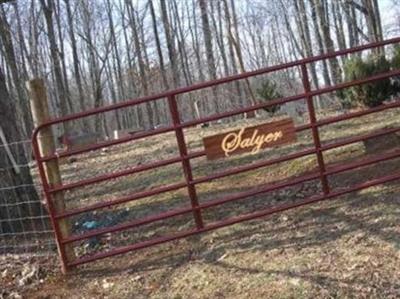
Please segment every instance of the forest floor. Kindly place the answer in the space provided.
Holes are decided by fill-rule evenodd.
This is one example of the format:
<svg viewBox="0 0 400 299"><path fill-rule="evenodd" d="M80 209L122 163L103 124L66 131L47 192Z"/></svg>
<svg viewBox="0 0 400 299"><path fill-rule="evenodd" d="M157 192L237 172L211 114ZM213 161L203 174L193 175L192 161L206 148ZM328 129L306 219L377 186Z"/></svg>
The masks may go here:
<svg viewBox="0 0 400 299"><path fill-rule="evenodd" d="M396 181L344 196L231 226L225 228L81 266L66 276L61 274L57 258L53 255L42 257L3 256L0 260L0 298L245 298L400 298L400 183ZM150 162L175 156L177 152L174 133L116 147L109 151L90 153L62 166L63 179L67 182ZM298 159L201 184L197 187L200 203L226 195L313 172L317 165L314 155ZM182 172L179 164L66 193L68 208L92 204L102 200L171 184L182 180ZM185 188L125 204L121 207L81 215L73 219L75 233L80 233L88 222L100 226L113 225L177 207L187 206L188 196ZM206 224L245 213L300 200L321 192L319 181L311 181L304 184L256 196L206 210L203 215ZM192 228L193 222L190 214L102 238L95 245L83 242L75 244L76 254L81 256L142 240ZM295 143L278 148L266 150L254 156L244 155L213 161L206 161L204 157L195 159L192 164L195 178L240 165L281 156L313 146L310 132L299 133ZM365 134L371 131L399 125L400 113L396 111L386 111L321 128L321 138L324 144L347 137ZM396 172L400 165L399 158L329 177L330 186L336 190ZM205 129L192 128L185 131L190 152L202 149L202 137L211 135L245 125L267 122L264 117L252 120L243 120L229 124L217 124ZM325 152L324 157L328 164L360 160L367 155L363 142ZM378 151L390 151L394 148L377 139L385 148Z"/></svg>

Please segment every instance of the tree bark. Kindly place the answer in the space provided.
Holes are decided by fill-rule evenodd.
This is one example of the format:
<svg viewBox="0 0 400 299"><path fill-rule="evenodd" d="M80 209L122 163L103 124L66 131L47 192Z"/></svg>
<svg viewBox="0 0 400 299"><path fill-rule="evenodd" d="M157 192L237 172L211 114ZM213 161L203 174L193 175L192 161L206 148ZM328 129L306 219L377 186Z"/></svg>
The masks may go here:
<svg viewBox="0 0 400 299"><path fill-rule="evenodd" d="M154 7L153 2L153 0L149 0L150 14L151 14L153 31L154 36L155 40L158 57L160 66L161 74L164 86L165 89L169 89L169 85L168 83L166 71L164 63L164 59L161 46L159 35Z"/></svg>
<svg viewBox="0 0 400 299"><path fill-rule="evenodd" d="M222 0L224 3L225 13L227 25L227 31L228 37L231 42L236 53L236 56L238 60L240 69L243 74L246 71L245 68L241 50L239 38L237 30L237 21L235 17L235 13L234 13L234 17L233 24L231 23L231 19L228 5L227 0ZM255 106L256 102L255 96L251 87L250 82L248 78L247 77L244 81L249 95L250 95L250 104ZM245 117L255 117L255 111L253 111L246 114ZM236 40L232 29L232 24L236 29ZM234 12L234 7L232 7L233 11Z"/></svg>
<svg viewBox="0 0 400 299"><path fill-rule="evenodd" d="M50 47L50 52L53 70L55 77L56 84L57 88L57 92L60 106L60 111L62 116L66 116L68 114L67 103L67 99L63 81L61 66L60 65L59 52L56 40L53 23L53 18L54 4L52 0L47 0L47 5L45 0L40 0L43 11L45 18L47 30L48 40ZM64 122L63 125L64 130L64 134L68 134L70 130L68 122Z"/></svg>
<svg viewBox="0 0 400 299"><path fill-rule="evenodd" d="M29 111L29 107L26 100L26 96L21 79L17 64L17 60L13 43L12 39L11 30L10 26L6 19L4 11L0 15L0 37L4 50L6 61L10 71L14 87L16 92L18 105L15 107L17 112L17 118L22 125L21 132L25 139L29 137L31 133L33 128L32 121Z"/></svg>
<svg viewBox="0 0 400 299"><path fill-rule="evenodd" d="M308 17L307 16L304 0L296 0L295 3L295 8L299 15L298 20L299 27L301 39L305 52L307 57L312 57L314 54L312 48L311 33L310 33ZM319 84L315 65L313 62L310 66L311 76L315 87L319 89Z"/></svg>
<svg viewBox="0 0 400 299"><path fill-rule="evenodd" d="M40 202L39 197L34 187L29 167L27 167L28 161L24 151L23 143L17 143L10 146L10 150L15 159L20 166L18 172L14 167L9 157L6 152L6 145L0 140L0 203L2 207L0 210L0 228L3 233L14 233L26 231L32 231L49 230L49 224L47 218L43 218L47 215ZM8 143L16 142L22 140L22 135L16 124L20 122L16 117L16 113L15 104L11 98L6 85L6 81L3 73L0 67L0 128L3 132Z"/></svg>
<svg viewBox="0 0 400 299"><path fill-rule="evenodd" d="M131 3L127 0L126 0L125 4L126 2L132 32L135 48L135 52L138 59L139 70L141 82L142 90L144 95L148 95L149 91L146 76L146 67L143 58L143 54L141 45L139 37L138 26L134 11ZM154 117L151 105L148 101L145 105L146 109L146 113L148 118L148 124L150 127L154 127Z"/></svg>
<svg viewBox="0 0 400 299"><path fill-rule="evenodd" d="M162 19L167 46L170 64L171 64L172 74L174 86L175 88L179 86L179 75L177 63L177 58L175 46L175 41L171 33L171 28L168 15L166 4L164 0L160 0L160 4L161 12Z"/></svg>
<svg viewBox="0 0 400 299"><path fill-rule="evenodd" d="M326 18L327 10L328 8L324 6L322 0L315 0L316 6L316 11L322 33L325 48L327 53L335 52L333 41L331 37L329 24ZM338 84L341 80L340 72L340 68L336 57L329 59L329 62L331 74L331 78L334 84Z"/></svg>
<svg viewBox="0 0 400 299"><path fill-rule="evenodd" d="M206 53L206 58L207 62L209 79L214 80L216 79L216 69L214 56L213 51L211 32L208 15L207 6L205 0L199 0L198 2L199 4L201 15L203 34L204 41ZM213 100L215 107L216 114L220 112L220 104L217 97L216 93L216 89L214 86L212 89ZM209 113L213 110L212 104L209 100Z"/></svg>
<svg viewBox="0 0 400 299"><path fill-rule="evenodd" d="M81 75L79 68L79 64L80 62L77 49L75 33L72 14L69 0L64 0L66 8L66 13L68 25L68 29L71 46L73 62L73 71L75 82L77 87L78 95L78 105L81 112L86 110L85 106L83 89ZM88 124L85 118L82 121L85 128Z"/></svg>

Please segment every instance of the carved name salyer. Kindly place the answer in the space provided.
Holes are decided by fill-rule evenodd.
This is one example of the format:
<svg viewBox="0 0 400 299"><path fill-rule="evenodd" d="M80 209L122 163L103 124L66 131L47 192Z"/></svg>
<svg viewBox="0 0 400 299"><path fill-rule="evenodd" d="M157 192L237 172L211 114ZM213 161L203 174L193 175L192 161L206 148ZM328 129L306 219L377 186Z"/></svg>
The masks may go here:
<svg viewBox="0 0 400 299"><path fill-rule="evenodd" d="M239 132L233 132L226 135L222 140L221 147L227 157L233 152L238 149L252 148L251 153L254 154L258 153L264 144L271 143L283 138L283 132L281 131L272 132L267 134L257 134L260 132L255 128L252 135L250 138L241 138L246 128L242 128Z"/></svg>

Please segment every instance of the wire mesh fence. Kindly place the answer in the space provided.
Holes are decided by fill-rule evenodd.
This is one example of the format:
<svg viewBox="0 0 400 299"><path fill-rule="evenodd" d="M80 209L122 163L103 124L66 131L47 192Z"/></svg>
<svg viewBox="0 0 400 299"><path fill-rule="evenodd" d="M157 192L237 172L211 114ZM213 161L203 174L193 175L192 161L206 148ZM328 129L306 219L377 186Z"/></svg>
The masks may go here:
<svg viewBox="0 0 400 299"><path fill-rule="evenodd" d="M0 255L13 254L48 255L56 252L56 247L50 223L50 219L45 206L41 199L43 198L41 186L37 176L37 171L34 159L32 155L31 140L25 140L7 143L2 140L0 142Z"/></svg>

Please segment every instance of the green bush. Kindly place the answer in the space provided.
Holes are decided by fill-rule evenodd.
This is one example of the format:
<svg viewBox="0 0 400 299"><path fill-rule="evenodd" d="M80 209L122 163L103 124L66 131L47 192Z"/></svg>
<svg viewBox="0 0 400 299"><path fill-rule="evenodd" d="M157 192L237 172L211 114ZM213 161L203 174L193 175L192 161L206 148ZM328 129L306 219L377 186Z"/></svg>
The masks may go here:
<svg viewBox="0 0 400 299"><path fill-rule="evenodd" d="M391 79L389 78L370 83L354 86L346 89L339 93L344 108L354 107L358 104L362 104L368 107L375 107L381 105L383 101L388 99L394 94L394 85ZM390 71L391 67L391 63L383 56L370 56L364 60L360 57L356 56L347 61L344 67L345 81L352 81L367 78L382 73Z"/></svg>
<svg viewBox="0 0 400 299"><path fill-rule="evenodd" d="M396 46L394 49L393 57L391 61L392 69L395 70L400 70L400 46ZM394 79L393 87L394 89L394 95L396 95L400 94L400 76L396 76Z"/></svg>
<svg viewBox="0 0 400 299"><path fill-rule="evenodd" d="M261 85L261 87L256 90L258 95L261 97L264 102L269 102L271 101L282 97L282 95L278 90L276 83L269 80L265 80ZM278 110L279 106L280 105L275 105L273 106L264 108L264 110L272 114L273 114Z"/></svg>

